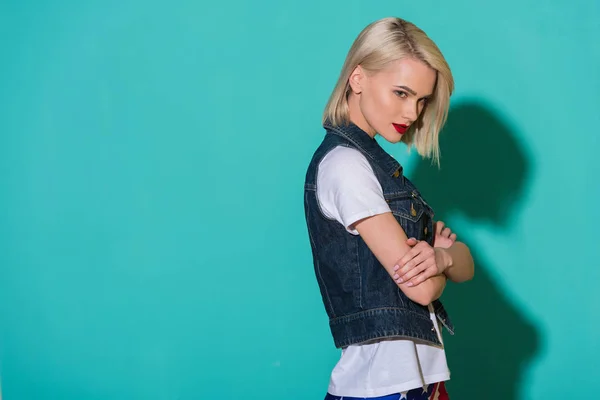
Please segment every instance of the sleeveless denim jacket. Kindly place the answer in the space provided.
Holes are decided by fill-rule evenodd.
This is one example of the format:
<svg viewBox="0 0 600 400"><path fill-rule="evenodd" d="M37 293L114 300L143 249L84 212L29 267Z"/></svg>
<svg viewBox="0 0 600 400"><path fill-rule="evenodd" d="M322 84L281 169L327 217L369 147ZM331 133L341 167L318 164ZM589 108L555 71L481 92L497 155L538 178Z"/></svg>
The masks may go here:
<svg viewBox="0 0 600 400"><path fill-rule="evenodd" d="M324 126L326 133L322 142L314 154L306 172L304 195L305 215L313 258L314 270L336 348L390 338L403 339L417 339L436 346L441 346L430 316L428 308L410 300L399 288L359 235L353 235L347 232L344 226L335 220L325 217L320 208L316 196L317 184L316 180L319 163L327 153L337 146L346 146L359 150L369 161L383 190L383 195L393 214L408 236L433 244L434 232L432 220L433 212L414 185L404 176L402 166L381 148L378 142L354 124L336 127L326 122ZM453 327L441 302L437 300L432 303L438 320L453 334Z"/></svg>

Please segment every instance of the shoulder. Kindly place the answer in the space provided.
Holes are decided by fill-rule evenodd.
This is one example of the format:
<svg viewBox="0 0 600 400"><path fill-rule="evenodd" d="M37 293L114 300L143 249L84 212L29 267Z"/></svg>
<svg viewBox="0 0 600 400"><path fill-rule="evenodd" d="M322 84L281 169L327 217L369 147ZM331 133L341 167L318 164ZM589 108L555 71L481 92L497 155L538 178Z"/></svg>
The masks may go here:
<svg viewBox="0 0 600 400"><path fill-rule="evenodd" d="M374 190L379 193L382 189L373 169L366 156L358 150L354 148L345 146L338 146L333 149L322 159L318 170L317 179L317 191L321 193L328 192L343 194L357 193L369 190Z"/></svg>
<svg viewBox="0 0 600 400"><path fill-rule="evenodd" d="M355 173L362 173L373 174L373 170L367 158L358 150L354 148L340 145L335 147L326 154L321 161L319 167L319 174L322 175L334 174L338 176L346 176Z"/></svg>

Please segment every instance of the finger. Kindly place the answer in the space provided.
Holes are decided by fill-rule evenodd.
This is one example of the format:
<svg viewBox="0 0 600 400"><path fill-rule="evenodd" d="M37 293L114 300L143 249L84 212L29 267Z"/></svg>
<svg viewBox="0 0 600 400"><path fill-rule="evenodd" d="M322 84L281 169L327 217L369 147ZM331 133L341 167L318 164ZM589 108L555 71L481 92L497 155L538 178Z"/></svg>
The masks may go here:
<svg viewBox="0 0 600 400"><path fill-rule="evenodd" d="M412 247L416 245L416 244L420 241L414 238L410 238L406 240L407 245L408 245Z"/></svg>
<svg viewBox="0 0 600 400"><path fill-rule="evenodd" d="M408 271L405 275L400 277L401 278L396 279L396 283L398 284L407 283L411 281L411 280L422 273L428 268L428 264L429 264L427 260L424 260L426 261L420 263L413 268Z"/></svg>
<svg viewBox="0 0 600 400"><path fill-rule="evenodd" d="M401 258L397 264L399 267L403 267L406 263L412 259L418 254L429 247L430 247L428 243L423 241L418 241L418 243L413 247Z"/></svg>
<svg viewBox="0 0 600 400"><path fill-rule="evenodd" d="M434 249L425 242L422 242L421 248L422 248L421 252L412 259L405 262L396 272L394 279L400 283L408 281L413 276L421 270L422 268L416 271L410 273L408 272L412 270L421 264L426 262L428 259L433 261L435 264L435 253Z"/></svg>
<svg viewBox="0 0 600 400"><path fill-rule="evenodd" d="M405 282L409 280L422 270L424 268L419 269L419 266L423 264L428 258L425 254L420 254L413 259L407 262L404 266L399 269L393 277L399 283Z"/></svg>
<svg viewBox="0 0 600 400"><path fill-rule="evenodd" d="M421 273L417 275L412 279L408 282L406 284L407 286L412 287L416 286L435 275L437 270L435 263L433 263Z"/></svg>
<svg viewBox="0 0 600 400"><path fill-rule="evenodd" d="M456 242L457 235L454 233L452 233L449 238L454 242L455 240Z"/></svg>
<svg viewBox="0 0 600 400"><path fill-rule="evenodd" d="M421 252L421 249L418 242L415 246L414 246L406 253L403 256L396 264L394 268L395 272L396 271L403 267L406 263L417 255Z"/></svg>
<svg viewBox="0 0 600 400"><path fill-rule="evenodd" d="M418 254L420 253L420 249L416 246L419 244L419 241L415 239L412 239L416 241L417 243L413 245L413 246L401 259L397 261L393 269L396 272L405 265L406 262L413 258ZM408 245L408 240L407 243Z"/></svg>
<svg viewBox="0 0 600 400"><path fill-rule="evenodd" d="M450 228L446 227L446 228L442 230L441 235L444 237L449 237L452 232Z"/></svg>
<svg viewBox="0 0 600 400"><path fill-rule="evenodd" d="M443 221L437 221L435 226L435 230L436 234L440 234L443 229L444 229L445 225Z"/></svg>

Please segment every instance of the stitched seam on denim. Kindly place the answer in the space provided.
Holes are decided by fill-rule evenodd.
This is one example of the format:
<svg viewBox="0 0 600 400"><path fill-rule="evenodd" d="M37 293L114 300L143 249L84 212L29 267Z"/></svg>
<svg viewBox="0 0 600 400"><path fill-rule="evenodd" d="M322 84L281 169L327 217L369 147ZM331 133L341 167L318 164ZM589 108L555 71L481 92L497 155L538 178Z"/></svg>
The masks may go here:
<svg viewBox="0 0 600 400"><path fill-rule="evenodd" d="M384 310L393 310L402 311L402 313L408 313L418 317L424 320L429 320L429 318L420 314L405 308L393 307L380 307L358 312L337 317L331 319L330 325L335 325L360 319L361 316L374 316L377 311Z"/></svg>
<svg viewBox="0 0 600 400"><path fill-rule="evenodd" d="M443 346L436 334L432 334L435 330L428 329L432 323L429 317L422 317L417 320L417 325L412 328L398 326L387 320L385 325L379 329L360 335L354 335L350 332L340 333L334 336L336 347L342 347L353 344L392 337L406 337L412 339L419 339L438 346ZM374 314L365 319L378 318ZM411 318L411 315L404 315L403 318ZM333 331L337 325L332 327ZM385 310L390 308L381 308Z"/></svg>
<svg viewBox="0 0 600 400"><path fill-rule="evenodd" d="M454 335L454 327L451 328L449 325L448 323L447 325L444 319L440 317L438 313L436 313L436 317L448 331L451 335Z"/></svg>
<svg viewBox="0 0 600 400"><path fill-rule="evenodd" d="M314 179L315 195L315 199L317 206L317 208L322 218L323 218L328 221L335 221L337 222L335 218L328 218L325 214L322 208L317 195L318 187L317 182L318 184L318 180L319 166L320 164L327 154L328 154L337 146L334 146L326 151L324 154L322 154L318 161L319 162L316 162Z"/></svg>
<svg viewBox="0 0 600 400"><path fill-rule="evenodd" d="M322 286L326 296L332 316L335 318L335 313L332 302L330 298L325 284L321 274L320 268L320 264L318 258L319 257L315 257L315 268L318 275L318 277L320 281L320 285ZM315 242L310 229L308 231L311 244L315 249L317 248L315 244ZM307 214L310 214L310 210L308 210ZM309 215L307 215L307 219L309 219ZM307 193L305 196L308 195Z"/></svg>
<svg viewBox="0 0 600 400"><path fill-rule="evenodd" d="M340 348L351 345L355 345L379 339L403 339L412 340L417 339L429 344L435 347L442 349L444 348L443 344L437 341L440 339L431 340L426 338L422 335L417 334L413 335L404 335L389 331L383 331L381 332L375 332L370 334L357 337L350 338L340 341L336 342L336 347Z"/></svg>
<svg viewBox="0 0 600 400"><path fill-rule="evenodd" d="M451 335L454 335L454 326L448 313L443 304L441 300L437 299L436 302L438 304L436 308L434 305L434 313L436 317L448 331ZM444 314L446 318L444 322L444 320L441 315Z"/></svg>
<svg viewBox="0 0 600 400"><path fill-rule="evenodd" d="M423 210L421 208L421 210L414 218L411 214L410 216L406 214L400 213L402 212L392 210L392 214L399 217L407 219L413 222L418 222L420 218L421 218L423 214Z"/></svg>
<svg viewBox="0 0 600 400"><path fill-rule="evenodd" d="M386 329L376 331L372 331L366 334L361 335L357 336L348 337L341 341L345 343L352 342L363 342L374 339L382 339L388 337L404 337L414 339L418 339L441 344L438 337L436 333L429 334L429 337L436 338L435 340L429 339L425 336L428 336L422 332L410 333L406 333L406 329L396 328ZM426 332L434 332L429 330Z"/></svg>
<svg viewBox="0 0 600 400"><path fill-rule="evenodd" d="M392 177L394 172L399 169L403 168L401 164L395 160L394 161L398 166L397 168L395 164L394 164L389 171L384 170L380 164L375 161L376 168L387 178L388 178ZM380 180L379 177L376 179ZM382 185L383 187L383 182Z"/></svg>
<svg viewBox="0 0 600 400"><path fill-rule="evenodd" d="M328 293L327 288L322 277L320 268L320 264L318 260L318 258L315 262L316 266L316 269L318 273L319 279L323 288L323 290L325 293L333 318L337 318L335 316L335 311Z"/></svg>
<svg viewBox="0 0 600 400"><path fill-rule="evenodd" d="M392 206L391 202L400 198L395 198L393 199L386 199L386 201L390 207L393 215L410 220L410 221L415 222L419 221L425 211L426 211L423 205L419 202L410 202L417 213L416 216L409 215L407 210L402 209L400 210L395 210ZM399 199L405 199L404 197ZM415 206L416 203L416 208Z"/></svg>
<svg viewBox="0 0 600 400"><path fill-rule="evenodd" d="M359 280L359 285L358 296L359 294L358 304L359 308L363 309L362 302L362 292L363 288L362 281L362 273L363 271L362 266L360 262L359 252L358 237L357 239L352 241L354 245L355 249L356 260L356 264L358 268Z"/></svg>
<svg viewBox="0 0 600 400"><path fill-rule="evenodd" d="M411 198L410 193L410 191L405 189L404 191L397 191L389 193L384 193L384 198L391 201L400 199Z"/></svg>

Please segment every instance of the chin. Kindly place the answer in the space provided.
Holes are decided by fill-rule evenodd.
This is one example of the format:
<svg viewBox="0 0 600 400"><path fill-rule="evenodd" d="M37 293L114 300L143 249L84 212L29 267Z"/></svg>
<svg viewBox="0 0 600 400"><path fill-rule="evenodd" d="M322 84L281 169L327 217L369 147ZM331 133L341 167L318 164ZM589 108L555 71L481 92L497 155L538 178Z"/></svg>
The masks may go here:
<svg viewBox="0 0 600 400"><path fill-rule="evenodd" d="M399 143L402 139L402 137L403 135L396 132L394 132L389 134L383 135L381 135L385 140L393 144Z"/></svg>

